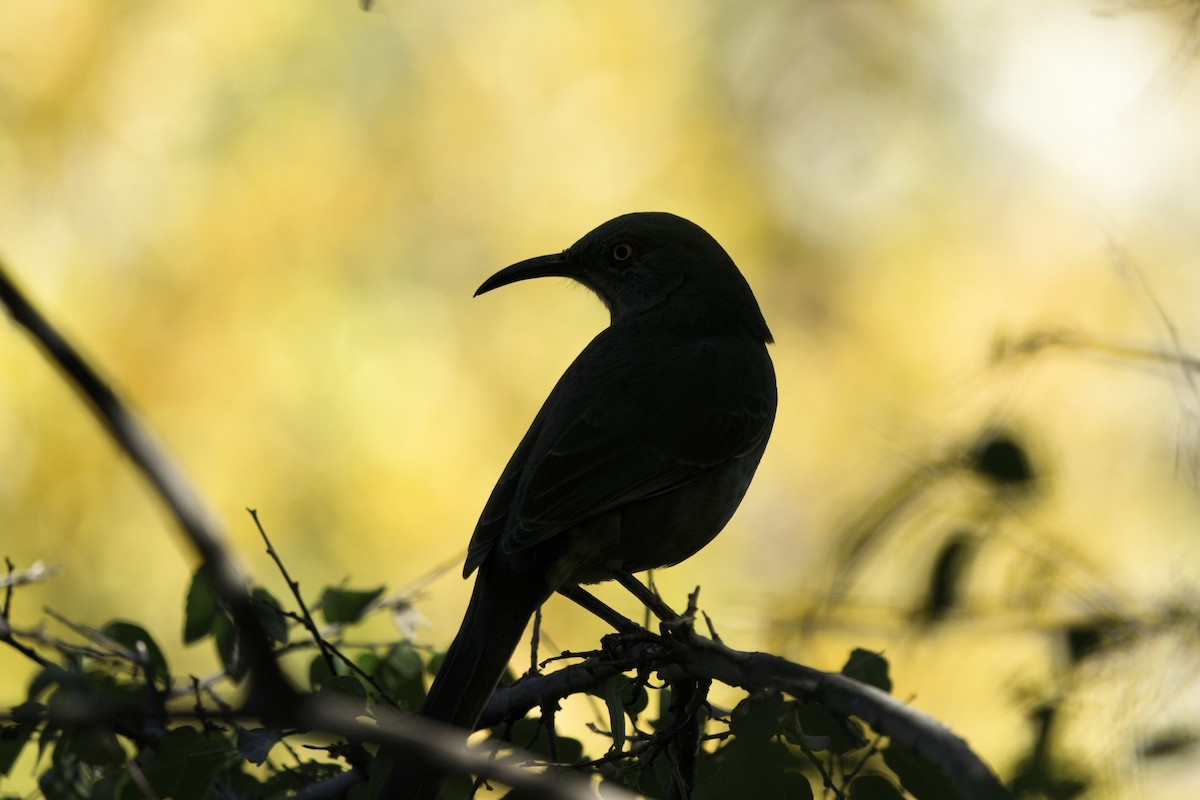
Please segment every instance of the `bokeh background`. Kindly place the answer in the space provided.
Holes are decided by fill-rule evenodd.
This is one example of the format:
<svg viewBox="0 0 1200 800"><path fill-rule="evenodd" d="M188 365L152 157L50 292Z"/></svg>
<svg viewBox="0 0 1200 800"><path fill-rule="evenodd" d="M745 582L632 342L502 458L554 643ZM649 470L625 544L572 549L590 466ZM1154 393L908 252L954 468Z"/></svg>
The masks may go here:
<svg viewBox="0 0 1200 800"><path fill-rule="evenodd" d="M743 2L395 1L367 14L350 0L209 0L10 0L0 6L0 251L16 278L143 412L224 522L241 562L280 597L286 594L244 509L256 507L300 586L416 587L420 642L448 643L468 593L456 564L493 481L556 377L607 318L594 297L561 281L528 282L473 301L482 278L515 260L562 249L599 222L630 210L668 210L696 220L720 240L746 273L774 331L781 404L772 444L742 510L713 546L656 579L676 606L694 585L726 641L836 670L854 645L885 651L900 695L948 722L1006 776L1019 769L1046 718L1056 753L1089 781L1088 797L1185 797L1200 787L1196 524L1197 391L1183 355L1200 350L1200 107L1195 4L1072 0ZM213 654L180 645L183 595L194 561L145 487L24 335L0 328L0 552L21 569L40 560L61 570L56 580L17 591L12 621L32 629L48 607L83 624L136 619L168 646L177 671L213 672ZM1017 443L1032 472L1014 488L952 464L990 429ZM559 647L587 648L604 629L557 600L547 610L546 633ZM30 668L14 653L0 650L0 703L20 702ZM638 612L619 592L602 591L630 615Z"/></svg>

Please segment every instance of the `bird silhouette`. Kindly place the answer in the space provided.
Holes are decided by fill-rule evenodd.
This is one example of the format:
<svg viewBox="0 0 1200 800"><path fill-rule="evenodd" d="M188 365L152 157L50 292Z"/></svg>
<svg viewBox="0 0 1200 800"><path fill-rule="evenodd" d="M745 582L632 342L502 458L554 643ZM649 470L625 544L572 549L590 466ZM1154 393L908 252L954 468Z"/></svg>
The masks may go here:
<svg viewBox="0 0 1200 800"><path fill-rule="evenodd" d="M568 277L592 290L610 310L610 325L589 343L558 381L509 460L487 502L469 544L463 577L478 571L466 614L419 713L425 717L472 731L536 609L556 591L681 562L699 550L722 530L744 497L767 444L777 406L776 380L766 345L774 341L748 283L719 243L698 225L668 213L632 213L604 223L561 253L524 260L496 273L478 288L476 295L522 280L550 276ZM436 798L445 776L417 759L402 757L383 785L382 798Z"/></svg>

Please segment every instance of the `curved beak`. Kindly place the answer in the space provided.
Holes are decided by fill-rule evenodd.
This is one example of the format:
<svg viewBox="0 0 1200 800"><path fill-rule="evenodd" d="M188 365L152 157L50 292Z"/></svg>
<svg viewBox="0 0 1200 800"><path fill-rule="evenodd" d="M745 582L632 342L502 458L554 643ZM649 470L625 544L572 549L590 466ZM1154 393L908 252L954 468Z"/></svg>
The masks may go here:
<svg viewBox="0 0 1200 800"><path fill-rule="evenodd" d="M576 277L576 270L567 251L561 253L530 258L505 268L490 277L474 292L475 297L499 287L523 280L541 277Z"/></svg>

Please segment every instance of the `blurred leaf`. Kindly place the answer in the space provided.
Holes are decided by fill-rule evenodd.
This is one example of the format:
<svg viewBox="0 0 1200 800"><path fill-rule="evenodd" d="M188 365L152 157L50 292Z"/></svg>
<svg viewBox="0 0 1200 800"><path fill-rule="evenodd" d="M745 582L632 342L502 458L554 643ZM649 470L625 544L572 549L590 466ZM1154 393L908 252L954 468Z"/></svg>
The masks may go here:
<svg viewBox="0 0 1200 800"><path fill-rule="evenodd" d="M740 739L735 739L732 744L727 744L710 764L708 759L702 759L703 770L698 770L696 786L692 800L725 800L729 798L785 798L803 800L813 800L812 786L800 770L804 766L786 747L777 741Z"/></svg>
<svg viewBox="0 0 1200 800"><path fill-rule="evenodd" d="M327 623L341 625L352 624L358 622L371 604L383 593L384 587L370 590L350 590L329 588L325 590L317 604Z"/></svg>
<svg viewBox="0 0 1200 800"><path fill-rule="evenodd" d="M310 689L315 691L318 686L325 680L329 679L333 674L326 659L319 653L310 658L308 674Z"/></svg>
<svg viewBox="0 0 1200 800"><path fill-rule="evenodd" d="M252 603L258 620L272 640L280 644L287 644L289 637L289 621L281 611L282 607L274 597L265 588L257 587L252 591Z"/></svg>
<svg viewBox="0 0 1200 800"><path fill-rule="evenodd" d="M46 708L43 704L36 702L29 701L13 707L10 712L15 723L24 725L27 724L36 724L40 722L44 719L46 712Z"/></svg>
<svg viewBox="0 0 1200 800"><path fill-rule="evenodd" d="M423 663L420 654L407 640L397 643L391 647L385 657L381 659L370 653L375 662L373 668L364 670L374 678L391 698L406 708L418 708L425 695Z"/></svg>
<svg viewBox="0 0 1200 800"><path fill-rule="evenodd" d="M1116 623L1111 619L1094 619L1065 628L1063 632L1068 658L1071 664L1077 664L1110 644L1111 640L1110 630Z"/></svg>
<svg viewBox="0 0 1200 800"><path fill-rule="evenodd" d="M784 702L783 696L776 692L756 692L749 695L736 705L730 715L730 730L738 740L749 743L762 743L781 733L781 724Z"/></svg>
<svg viewBox="0 0 1200 800"><path fill-rule="evenodd" d="M1147 759L1162 758L1182 755L1195 748L1200 739L1195 730L1170 730L1159 732L1154 736L1142 742L1138 748L1139 757Z"/></svg>
<svg viewBox="0 0 1200 800"><path fill-rule="evenodd" d="M133 653L145 658L148 668L156 678L164 679L170 677L166 660L159 646L145 629L138 625L120 620L107 623L101 630L102 634Z"/></svg>
<svg viewBox="0 0 1200 800"><path fill-rule="evenodd" d="M51 665L42 669L36 673L30 683L28 694L28 699L32 701L41 695L44 691L52 686L72 683L80 681L82 677L80 673L71 671L55 665Z"/></svg>
<svg viewBox="0 0 1200 800"><path fill-rule="evenodd" d="M947 780L934 766L907 747L893 740L882 752L886 764L896 775L905 789L920 800L956 800L960 797Z"/></svg>
<svg viewBox="0 0 1200 800"><path fill-rule="evenodd" d="M422 667L420 654L407 639L390 646L386 655L382 658L373 654L364 654L359 659L359 667L374 679L390 698L407 709L419 708L421 701L425 699L425 671Z"/></svg>
<svg viewBox="0 0 1200 800"><path fill-rule="evenodd" d="M239 726L236 730L236 745L238 753L246 760L256 765L261 765L267 758L271 750L282 738L278 730L263 728L246 729Z"/></svg>
<svg viewBox="0 0 1200 800"><path fill-rule="evenodd" d="M145 776L160 797L172 796L176 800L203 800L208 794L213 781L223 766L236 757L235 751L225 736L213 731L199 732L189 727L179 727L168 732L153 750L145 749L138 756L138 761Z"/></svg>
<svg viewBox="0 0 1200 800"><path fill-rule="evenodd" d="M626 735L626 719L623 704L621 698L622 680L628 681L623 676L619 675L605 681L602 687L603 697L608 711L610 730L613 738L612 747L619 752L624 750Z"/></svg>
<svg viewBox="0 0 1200 800"><path fill-rule="evenodd" d="M184 631L183 636L185 644L190 644L214 632L214 626L219 610L218 597L207 569L201 566L193 575L186 597Z"/></svg>
<svg viewBox="0 0 1200 800"><path fill-rule="evenodd" d="M248 665L245 661L239 635L231 619L224 613L220 613L213 619L212 630L218 656L224 669L234 682L240 682L245 676Z"/></svg>
<svg viewBox="0 0 1200 800"><path fill-rule="evenodd" d="M25 745L29 740L36 729L36 725L28 724L0 725L0 775L7 775L16 761Z"/></svg>
<svg viewBox="0 0 1200 800"><path fill-rule="evenodd" d="M892 689L892 682L889 676L887 659L880 653L856 647L841 670L842 674L890 693Z"/></svg>
<svg viewBox="0 0 1200 800"><path fill-rule="evenodd" d="M420 654L411 643L406 640L397 643L390 648L384 662L388 668L392 669L400 676L407 679L421 677L423 670L423 666Z"/></svg>
<svg viewBox="0 0 1200 800"><path fill-rule="evenodd" d="M367 692L358 678L351 675L337 675L323 681L319 686L318 694L333 694L349 696L364 701L368 698Z"/></svg>
<svg viewBox="0 0 1200 800"><path fill-rule="evenodd" d="M792 711L792 724L784 727L785 736L796 744L803 744L813 750L828 749L834 754L841 755L864 746L867 742L859 724L854 720L838 718L829 712L824 706L814 702L794 702L788 704ZM822 739L826 741L825 748L816 748L810 739Z"/></svg>
<svg viewBox="0 0 1200 800"><path fill-rule="evenodd" d="M970 466L974 471L997 486L1010 489L1029 490L1033 488L1035 475L1024 449L1011 434L1003 431L988 431L970 451L968 455Z"/></svg>
<svg viewBox="0 0 1200 800"><path fill-rule="evenodd" d="M55 745L54 760L58 761L67 757L91 767L103 769L121 767L125 761L125 754L112 732L100 727L79 725L66 729Z"/></svg>
<svg viewBox="0 0 1200 800"><path fill-rule="evenodd" d="M932 569L921 614L922 621L929 623L938 621L960 605L964 580L971 561L977 549L977 539L970 533L963 530L952 535L945 543L939 553Z"/></svg>

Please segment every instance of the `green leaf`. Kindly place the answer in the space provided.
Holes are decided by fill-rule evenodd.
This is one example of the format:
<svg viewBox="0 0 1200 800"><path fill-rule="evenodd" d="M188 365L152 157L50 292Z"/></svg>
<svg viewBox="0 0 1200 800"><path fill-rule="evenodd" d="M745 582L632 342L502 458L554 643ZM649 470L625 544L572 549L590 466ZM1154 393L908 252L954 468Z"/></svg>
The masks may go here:
<svg viewBox="0 0 1200 800"><path fill-rule="evenodd" d="M103 769L112 769L124 766L125 754L112 732L96 727L74 726L65 730L55 746L54 760L59 761L67 756L91 767Z"/></svg>
<svg viewBox="0 0 1200 800"><path fill-rule="evenodd" d="M213 635L218 655L224 669L234 682L239 682L244 678L248 668L243 652L239 636L232 620L228 615L221 613L216 616L212 628Z"/></svg>
<svg viewBox="0 0 1200 800"><path fill-rule="evenodd" d="M406 640L392 646L384 658L375 660L374 666L368 669L365 665L366 658L360 658L360 666L377 681L388 696L406 708L417 708L425 696L425 689L423 675L423 666L420 655Z"/></svg>
<svg viewBox="0 0 1200 800"><path fill-rule="evenodd" d="M0 775L7 775L12 768L24 747L36 729L36 725L28 724L0 726Z"/></svg>
<svg viewBox="0 0 1200 800"><path fill-rule="evenodd" d="M392 669L400 676L407 679L420 678L423 670L423 666L420 654L410 642L406 640L397 643L390 648L384 662L388 668Z"/></svg>
<svg viewBox="0 0 1200 800"><path fill-rule="evenodd" d="M818 751L827 749L838 756L865 746L867 741L858 722L852 719L842 719L829 712L824 706L814 702L788 703L792 713L791 723L784 728L785 737L794 744L806 746L811 750ZM818 748L813 744L823 742L825 746Z"/></svg>
<svg viewBox="0 0 1200 800"><path fill-rule="evenodd" d="M80 678L80 674L52 664L36 673L31 681L27 696L30 701L38 697L47 689L53 686L78 682Z"/></svg>
<svg viewBox="0 0 1200 800"><path fill-rule="evenodd" d="M238 753L246 760L256 765L262 765L267 758L271 750L282 738L279 731L267 728L246 729L239 726L236 731L236 744Z"/></svg>
<svg viewBox="0 0 1200 800"><path fill-rule="evenodd" d="M888 673L888 663L882 654L861 648L855 648L840 672L848 677L890 693L893 685Z"/></svg>
<svg viewBox="0 0 1200 800"><path fill-rule="evenodd" d="M781 721L784 704L783 696L776 692L756 692L743 699L732 711L730 717L730 730L738 739L751 743L762 743L781 733Z"/></svg>
<svg viewBox="0 0 1200 800"><path fill-rule="evenodd" d="M14 706L11 710L11 714L14 721L19 724L27 724L34 725L40 722L44 719L46 712L46 706L40 703L30 701Z"/></svg>
<svg viewBox="0 0 1200 800"><path fill-rule="evenodd" d="M961 797L953 788L946 778L930 763L910 749L896 741L892 741L882 752L885 763L896 775L905 789L920 800L957 800Z"/></svg>
<svg viewBox="0 0 1200 800"><path fill-rule="evenodd" d="M348 696L365 701L367 697L367 692L358 678L350 675L336 675L322 682L318 690L318 694L332 694Z"/></svg>
<svg viewBox="0 0 1200 800"><path fill-rule="evenodd" d="M220 607L217 594L208 571L205 567L201 567L193 575L186 597L183 639L185 644L190 644L213 633Z"/></svg>
<svg viewBox="0 0 1200 800"><path fill-rule="evenodd" d="M694 800L725 800L729 798L787 798L791 800L813 800L811 784L799 770L804 766L786 747L777 741L751 741L747 739L736 739L722 749L713 763L701 762L705 767L702 774L698 772L696 788L692 796Z"/></svg>
<svg viewBox="0 0 1200 800"><path fill-rule="evenodd" d="M928 587L919 617L922 622L935 623L943 619L961 605L969 567L978 548L977 539L968 531L958 531L944 543L934 563L928 582Z"/></svg>
<svg viewBox="0 0 1200 800"><path fill-rule="evenodd" d="M606 681L603 686L603 698L607 706L613 742L612 747L618 752L623 751L626 737L626 720L624 708L621 698L622 682L627 680L624 676L618 675Z"/></svg>
<svg viewBox="0 0 1200 800"><path fill-rule="evenodd" d="M176 800L204 800L216 776L223 766L236 757L230 742L221 734L210 731L202 733L188 727L181 727L172 730L161 740L154 751L144 750L138 757L144 775L160 797L170 796Z"/></svg>
<svg viewBox="0 0 1200 800"><path fill-rule="evenodd" d="M108 623L101 628L102 634L141 658L145 658L145 666L154 677L162 679L170 678L166 660L161 650L149 633L139 625L124 621L116 620Z"/></svg>
<svg viewBox="0 0 1200 800"><path fill-rule="evenodd" d="M308 672L310 689L315 691L322 683L337 674L330 669L329 663L322 654L318 653L312 657L309 663L309 668Z"/></svg>
<svg viewBox="0 0 1200 800"><path fill-rule="evenodd" d="M318 604L327 623L340 625L353 624L360 620L372 602L378 598L384 591L384 587L370 590L349 590L328 588L322 595Z"/></svg>
<svg viewBox="0 0 1200 800"><path fill-rule="evenodd" d="M280 644L287 644L289 637L289 620L281 612L282 606L265 588L257 587L252 592L252 604L257 618L271 639Z"/></svg>

